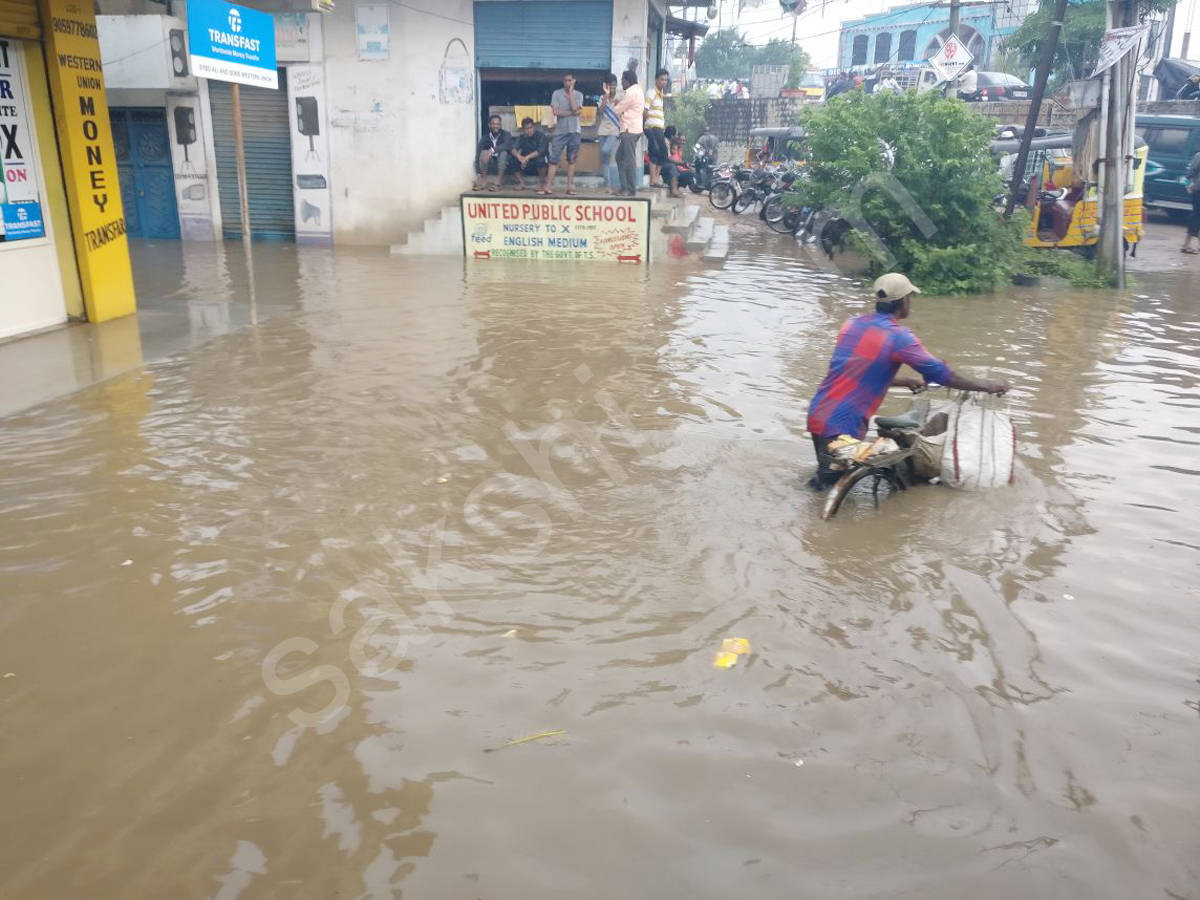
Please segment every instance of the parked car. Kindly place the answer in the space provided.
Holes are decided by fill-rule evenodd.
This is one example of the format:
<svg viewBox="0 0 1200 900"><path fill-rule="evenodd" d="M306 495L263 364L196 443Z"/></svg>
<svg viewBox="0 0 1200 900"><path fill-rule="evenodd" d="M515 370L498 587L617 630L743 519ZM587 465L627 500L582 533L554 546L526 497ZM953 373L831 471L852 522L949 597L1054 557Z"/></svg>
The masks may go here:
<svg viewBox="0 0 1200 900"><path fill-rule="evenodd" d="M1145 206L1168 210L1191 211L1191 198L1187 191L1187 169L1194 155L1200 151L1200 117L1176 115L1141 115L1136 117L1136 133L1149 147L1145 184Z"/></svg>
<svg viewBox="0 0 1200 900"><path fill-rule="evenodd" d="M987 72L979 71L977 75L977 89L974 93L961 98L969 102L982 102L1008 100L1026 100L1030 98L1032 90L1031 86L1016 76L1001 72Z"/></svg>

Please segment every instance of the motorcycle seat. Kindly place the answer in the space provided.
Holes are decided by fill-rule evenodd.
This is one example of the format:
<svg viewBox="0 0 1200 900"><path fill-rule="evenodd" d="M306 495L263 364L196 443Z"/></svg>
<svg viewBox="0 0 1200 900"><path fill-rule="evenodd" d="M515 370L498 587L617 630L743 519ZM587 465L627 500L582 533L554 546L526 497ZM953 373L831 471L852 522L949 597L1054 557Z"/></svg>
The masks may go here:
<svg viewBox="0 0 1200 900"><path fill-rule="evenodd" d="M919 428L922 424L919 411L915 410L912 410L900 416L882 417L876 417L875 422L877 428L891 429L914 428Z"/></svg>

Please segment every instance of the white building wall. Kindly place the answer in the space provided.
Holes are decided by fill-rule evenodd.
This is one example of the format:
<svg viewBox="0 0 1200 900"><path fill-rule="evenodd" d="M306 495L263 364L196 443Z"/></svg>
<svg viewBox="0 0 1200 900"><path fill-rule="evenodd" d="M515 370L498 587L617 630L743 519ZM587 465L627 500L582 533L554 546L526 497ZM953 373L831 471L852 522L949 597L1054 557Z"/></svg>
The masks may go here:
<svg viewBox="0 0 1200 900"><path fill-rule="evenodd" d="M474 67L473 3L469 0L408 0L404 6L383 2L389 17L389 47L387 60L360 60L356 29L356 3L339 3L332 14L323 15L326 89L328 104L334 243L388 244L421 227L422 220L456 199L471 184L476 112L474 91L448 90L443 82L462 69Z"/></svg>

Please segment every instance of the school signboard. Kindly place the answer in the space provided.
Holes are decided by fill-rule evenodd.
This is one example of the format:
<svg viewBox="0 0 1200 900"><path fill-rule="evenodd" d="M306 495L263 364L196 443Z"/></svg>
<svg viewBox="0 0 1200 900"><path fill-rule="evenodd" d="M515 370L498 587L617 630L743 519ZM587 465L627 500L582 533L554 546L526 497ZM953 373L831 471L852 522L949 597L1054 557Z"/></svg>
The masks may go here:
<svg viewBox="0 0 1200 900"><path fill-rule="evenodd" d="M187 6L189 57L193 74L201 77L272 89L278 88L274 19L270 14L217 0L189 0Z"/></svg>
<svg viewBox="0 0 1200 900"><path fill-rule="evenodd" d="M633 263L649 263L650 219L650 202L647 198L488 196L465 195L461 198L465 255L474 259L495 259L502 258L559 261L609 261Z"/></svg>

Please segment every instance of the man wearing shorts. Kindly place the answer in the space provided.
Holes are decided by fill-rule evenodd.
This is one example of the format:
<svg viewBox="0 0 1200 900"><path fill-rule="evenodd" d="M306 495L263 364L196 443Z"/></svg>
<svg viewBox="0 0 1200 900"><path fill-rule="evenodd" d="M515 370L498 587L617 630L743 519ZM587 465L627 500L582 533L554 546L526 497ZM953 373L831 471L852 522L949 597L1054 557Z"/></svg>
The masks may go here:
<svg viewBox="0 0 1200 900"><path fill-rule="evenodd" d="M666 126L665 117L665 92L670 79L668 69L661 68L657 71L654 87L646 93L645 130L650 165L649 182L651 187L663 187L662 168L668 164L669 150L664 132Z"/></svg>
<svg viewBox="0 0 1200 900"><path fill-rule="evenodd" d="M554 92L551 99L551 111L557 119L550 145L548 172L545 187L538 192L546 195L551 193L558 164L565 151L567 167L567 178L566 193L572 196L575 192L573 186L576 160L581 144L581 128L580 115L583 105L583 94L575 89L575 79L573 73L566 73L563 77L563 88Z"/></svg>

